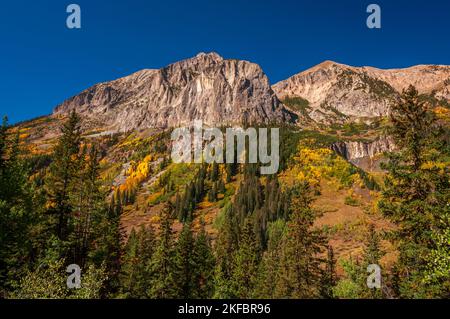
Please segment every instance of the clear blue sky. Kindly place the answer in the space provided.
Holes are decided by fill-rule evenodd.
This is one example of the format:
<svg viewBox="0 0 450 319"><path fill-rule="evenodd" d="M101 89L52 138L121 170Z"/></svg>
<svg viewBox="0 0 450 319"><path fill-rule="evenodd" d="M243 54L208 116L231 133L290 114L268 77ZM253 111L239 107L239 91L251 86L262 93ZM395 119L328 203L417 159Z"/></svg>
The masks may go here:
<svg viewBox="0 0 450 319"><path fill-rule="evenodd" d="M144 68L159 68L177 60L190 57L201 51L215 51L227 58L245 59L260 64L273 84L325 60L331 60L352 65L369 65L383 68L408 66L416 64L450 64L450 1L446 0L251 0L146 0L68 0L35 0L23 1L17 0L0 3L0 115L6 114L14 122L50 113L54 107L65 99L96 83L114 79ZM382 30L371 30L366 27L366 6L371 3L378 3L382 9ZM66 6L71 3L80 4L82 12L82 30L66 29Z"/></svg>

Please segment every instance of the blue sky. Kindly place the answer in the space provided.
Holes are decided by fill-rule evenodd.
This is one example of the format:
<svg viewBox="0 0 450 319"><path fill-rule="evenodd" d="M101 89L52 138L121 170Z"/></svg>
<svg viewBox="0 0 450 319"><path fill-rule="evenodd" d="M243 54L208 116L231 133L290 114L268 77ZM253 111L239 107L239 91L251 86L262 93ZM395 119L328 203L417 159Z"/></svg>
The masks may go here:
<svg viewBox="0 0 450 319"><path fill-rule="evenodd" d="M175 61L193 56L200 52L215 51L226 58L246 59L260 64L273 84L325 60L331 60L352 65L369 65L383 68L404 67L416 64L450 64L450 0L369 0L229 0L225 1L209 0L129 0L125 1L113 0L38 0L1 2L0 9L0 86L1 90L0 115L7 114L12 123L50 113L54 107L65 99L96 83L114 79L144 68L159 68ZM82 29L72 31L66 27L66 6L74 2L81 6ZM382 11L382 28L378 30L366 28L366 7L371 3L380 4Z"/></svg>

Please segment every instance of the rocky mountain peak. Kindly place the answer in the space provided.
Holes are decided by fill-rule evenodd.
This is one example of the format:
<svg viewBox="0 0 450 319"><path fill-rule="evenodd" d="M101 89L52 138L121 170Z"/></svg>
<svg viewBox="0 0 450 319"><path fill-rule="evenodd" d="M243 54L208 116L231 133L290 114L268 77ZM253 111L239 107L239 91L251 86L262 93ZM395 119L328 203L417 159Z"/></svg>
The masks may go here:
<svg viewBox="0 0 450 319"><path fill-rule="evenodd" d="M114 131L126 131L136 129L159 127L163 128L186 125L197 119L202 119L206 125L223 125L236 124L244 122L251 123L290 122L294 120L293 114L286 110L273 91L265 74L258 65L247 61L224 59L216 53L199 53L195 57L174 63L158 70L143 70L117 80L98 84L65 101L54 109L54 115L66 114L74 109L82 115L90 126L96 127L100 125Z"/></svg>
<svg viewBox="0 0 450 319"><path fill-rule="evenodd" d="M350 119L370 118L387 115L392 104L398 97L402 90L413 84L420 93L429 95L431 99L437 102L441 100L450 101L450 66L422 65L401 69L393 69L387 70L370 67L354 67L330 61L325 61L305 71L299 73L283 81L276 83L273 88L279 98L284 101L289 97L299 97L305 100L302 112L307 114L312 120L326 124L346 121Z"/></svg>

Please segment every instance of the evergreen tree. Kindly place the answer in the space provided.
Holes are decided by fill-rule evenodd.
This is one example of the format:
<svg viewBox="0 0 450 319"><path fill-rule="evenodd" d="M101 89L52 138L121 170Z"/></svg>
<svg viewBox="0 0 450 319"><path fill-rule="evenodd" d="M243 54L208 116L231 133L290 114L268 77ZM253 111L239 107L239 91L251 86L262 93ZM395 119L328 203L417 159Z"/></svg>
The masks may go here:
<svg viewBox="0 0 450 319"><path fill-rule="evenodd" d="M275 291L278 279L281 256L280 250L283 238L284 238L286 229L286 224L284 220L279 219L279 220L270 223L268 227L268 242L267 249L264 254L259 269L257 283L254 295L255 298L268 298L272 299L275 298Z"/></svg>
<svg viewBox="0 0 450 319"><path fill-rule="evenodd" d="M431 267L433 252L437 247L436 234L442 234L450 228L449 220L444 217L449 211L449 196L448 161L449 147L444 134L443 128L438 125L434 114L420 97L416 89L411 86L402 93L400 101L392 107L391 118L391 133L399 151L388 155L389 162L382 167L388 170L383 193L383 198L378 205L385 216L391 219L399 227L392 233L399 247L399 258L397 268L399 281L399 292L401 297L419 297L426 298L448 296L450 292L448 283L450 278L449 272L438 280L433 282L427 282L427 270ZM447 257L446 267L450 270L450 263Z"/></svg>
<svg viewBox="0 0 450 319"><path fill-rule="evenodd" d="M325 267L321 275L321 285L320 283L321 296L328 299L333 298L333 288L336 284L336 261L334 255L333 247L329 245L327 251L327 258L326 262Z"/></svg>
<svg viewBox="0 0 450 319"><path fill-rule="evenodd" d="M292 190L291 197L291 209L290 220L287 227L287 233L283 241L282 247L279 277L275 293L277 297L286 298L309 298L318 297L320 293L320 266L322 261L318 256L324 248L323 239L318 231L310 229L315 219L315 214L311 207L312 198L311 195L311 190L308 183L296 185Z"/></svg>
<svg viewBox="0 0 450 319"><path fill-rule="evenodd" d="M134 290L135 285L137 280L137 270L139 262L138 248L139 244L137 235L134 227L131 231L126 244L124 248L124 254L121 261L122 266L120 276L120 284L123 296L133 298L138 298L137 294Z"/></svg>
<svg viewBox="0 0 450 319"><path fill-rule="evenodd" d="M259 246L258 246L250 219L247 219L244 225L239 242L239 247L234 256L234 266L232 274L233 285L236 297L246 299L252 297L257 280L257 274L260 258Z"/></svg>
<svg viewBox="0 0 450 319"><path fill-rule="evenodd" d="M174 241L172 227L172 208L168 205L161 214L161 227L159 237L159 243L148 267L148 269L150 276L150 283L146 294L151 298L160 298L165 299L178 297L177 292L178 294L177 284L175 276L174 253Z"/></svg>
<svg viewBox="0 0 450 319"><path fill-rule="evenodd" d="M64 123L61 129L62 134L59 138L53 154L53 161L49 168L49 172L46 183L46 187L51 207L49 210L50 213L56 215L56 233L59 239L65 241L69 234L69 219L72 213L72 208L70 200L70 196L73 189L73 185L79 171L79 155L80 151L81 135L79 126L80 120L77 114L73 111L66 123Z"/></svg>
<svg viewBox="0 0 450 319"><path fill-rule="evenodd" d="M202 299L212 298L214 290L214 274L215 260L207 233L206 234L204 222L205 221L201 220L201 227L195 241L193 259L195 265L194 282L195 282L194 297Z"/></svg>
<svg viewBox="0 0 450 319"><path fill-rule="evenodd" d="M95 214L92 223L95 237L93 238L92 247L89 251L88 256L89 261L98 267L102 265L106 268L107 279L104 292L108 294L113 295L119 291L120 258L122 253L121 243L124 236L120 224L120 220L122 212L122 208L119 194L115 196L116 203L107 210L107 214Z"/></svg>
<svg viewBox="0 0 450 319"><path fill-rule="evenodd" d="M174 258L174 272L175 270L174 278L176 282L177 290L177 297L186 299L194 297L196 288L195 282L194 280L196 271L196 267L194 259L194 239L191 227L191 223L188 222L184 224L181 233L176 244Z"/></svg>
<svg viewBox="0 0 450 319"><path fill-rule="evenodd" d="M369 229L367 242L364 250L364 254L362 268L362 272L367 272L367 267L373 264L380 265L380 261L383 253L380 247L380 241L378 235L375 230L375 226L372 224L370 224ZM382 298L383 294L382 290L374 287L371 291L370 296L373 298Z"/></svg>
<svg viewBox="0 0 450 319"><path fill-rule="evenodd" d="M152 226L147 227L141 226L140 230L137 233L133 227L124 250L124 255L122 258L120 278L120 283L122 295L127 298L147 298L147 289L150 284L150 274L147 265L149 265L154 252L155 235Z"/></svg>
<svg viewBox="0 0 450 319"><path fill-rule="evenodd" d="M11 139L8 133L8 128L7 119L5 116L3 123L0 127L0 298L8 291L23 273L28 265L32 262L34 241L38 240L37 236L41 236L33 230L33 226L37 221L40 211L39 203L35 199L33 195L34 191L33 185L28 181L28 174L29 170L21 156L21 150L19 146L19 137L18 133ZM34 236L30 233L34 232Z"/></svg>
<svg viewBox="0 0 450 319"><path fill-rule="evenodd" d="M231 281L234 263L233 255L238 245L238 232L239 226L233 212L233 208L231 204L227 204L224 208L224 218L223 223L220 228L215 249L216 261L215 276L215 293L214 297L219 298L230 298L234 297L234 293L232 283Z"/></svg>
<svg viewBox="0 0 450 319"><path fill-rule="evenodd" d="M371 224L368 231L362 261L358 260L355 261L351 259L343 262L343 266L345 273L345 277L338 281L334 287L332 286L333 297L345 299L358 299L362 298L366 299L383 298L385 289L383 281L381 289L375 288L368 289L367 280L369 274L367 271L369 265L374 264L379 265L383 253L380 248L380 244L378 235L373 224Z"/></svg>
<svg viewBox="0 0 450 319"><path fill-rule="evenodd" d="M90 149L83 169L76 184L76 190L72 196L74 215L71 221L73 232L69 238L74 251L73 258L74 262L82 267L86 264L89 251L92 247L92 243L101 228L95 221L103 219L107 214L107 208L105 204L105 195L101 188L99 174L99 156L97 148L94 144ZM82 155L86 152L82 150Z"/></svg>

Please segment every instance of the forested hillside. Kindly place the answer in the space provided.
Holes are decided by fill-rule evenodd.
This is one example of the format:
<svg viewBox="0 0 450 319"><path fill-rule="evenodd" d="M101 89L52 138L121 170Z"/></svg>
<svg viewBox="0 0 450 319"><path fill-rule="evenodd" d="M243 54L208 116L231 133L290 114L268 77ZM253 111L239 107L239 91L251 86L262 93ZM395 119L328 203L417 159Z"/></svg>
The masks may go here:
<svg viewBox="0 0 450 319"><path fill-rule="evenodd" d="M449 108L429 104L411 85L393 105L390 115L367 124L352 122L331 126L313 125L303 129L288 123L280 130L280 170L274 175L259 175L259 164L174 164L170 158L170 129L146 129L115 133L84 128L82 116L72 110L68 115L45 117L10 126L5 118L0 130L0 297L5 298L437 298L450 297L450 275ZM358 142L381 133L392 136L396 150L377 157L377 171L354 165L333 151L332 144L349 138ZM368 264L380 264L382 271L382 289L369 289L366 284ZM76 263L82 270L81 289L68 289L66 267ZM292 99L284 102L302 108L303 102Z"/></svg>

